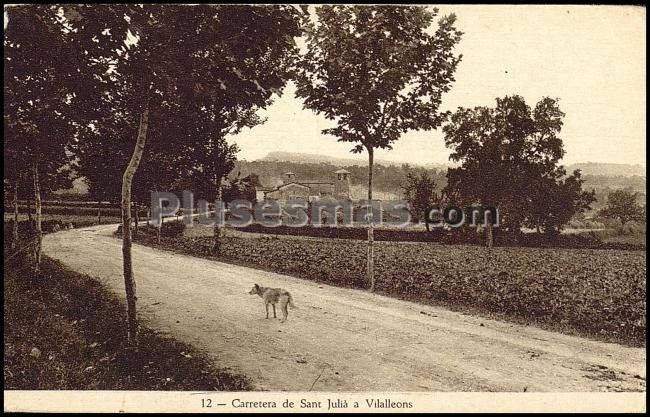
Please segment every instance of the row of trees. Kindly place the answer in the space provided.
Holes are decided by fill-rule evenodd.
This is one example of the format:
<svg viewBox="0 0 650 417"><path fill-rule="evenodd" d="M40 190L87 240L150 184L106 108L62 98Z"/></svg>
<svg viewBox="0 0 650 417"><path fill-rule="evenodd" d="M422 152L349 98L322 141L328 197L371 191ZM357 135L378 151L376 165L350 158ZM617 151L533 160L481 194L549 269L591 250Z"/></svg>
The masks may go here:
<svg viewBox="0 0 650 417"><path fill-rule="evenodd" d="M519 96L498 99L496 108L459 109L455 114L439 110L443 95L450 90L461 57L453 51L463 35L455 27L455 15L441 17L436 24L437 8L382 6L321 6L313 8L286 6L49 5L9 7L5 39L5 178L16 190L31 181L35 199L37 229L40 224L40 195L44 186L54 187L54 178L63 178L63 167L79 171L89 181L92 192L100 200L119 195L122 204L124 277L127 300L129 342L137 344L136 292L131 255L131 202L147 202L150 191L190 188L208 201L223 198L223 181L233 168L237 149L226 141L227 136L263 122L257 113L268 106L291 79L306 107L330 119L335 126L322 132L353 145L352 152L368 152L368 199L373 200L373 166L375 149L389 149L406 131L437 129L444 125L445 141L462 167L450 171L446 194L457 203L469 202L497 206L505 212L504 221L512 229L532 219L546 229L562 222L541 212L529 217L520 214L535 207L548 195L573 195L581 184L578 173L567 177L557 163L563 153L559 134L562 116L555 101L545 98L531 111ZM373 269L373 222L368 219L368 280L371 292L375 285ZM227 188L226 193L250 192L255 177L235 179ZM587 194L578 199L560 198L557 204L588 205ZM299 52L295 40L299 35L305 38L305 49ZM215 226L215 250L219 250L219 228ZM40 232L36 252L40 256Z"/></svg>
<svg viewBox="0 0 650 417"><path fill-rule="evenodd" d="M378 148L388 149L406 131L437 129L448 116L439 110L443 94L450 90L455 70L461 58L453 52L462 35L455 27L455 15L441 17L433 33L429 32L439 11L418 7L321 6L314 13L290 7L198 7L125 6L95 7L66 6L61 13L65 26L96 27L91 37L82 37L84 53L92 49L94 66L102 64L109 70L95 74L85 91L94 90L95 101L90 100L86 109L99 109L83 122L86 137L78 145L80 171L93 183L106 181L106 168L123 165L131 158L122 180L123 213L130 213L131 189L136 200L161 184L174 184L175 175L209 184L219 195L223 178L232 168L234 148L228 148L222 140L226 135L261 122L255 112L269 104L271 93L278 92L289 77L297 83L297 97L304 99L305 106L336 122L336 127L323 131L341 141L354 143L353 152L368 152L368 199L372 200L374 151ZM373 223L369 220L368 241L368 278L371 292L374 288L373 259ZM125 280L130 283L130 230L124 214ZM306 39L306 51L298 57L294 39L302 33ZM133 154L129 151L136 126L138 133ZM107 154L117 155L116 162L96 157ZM135 176L141 162L147 175ZM114 42L126 33L127 43ZM145 147L148 136L154 143ZM215 227L215 248L219 230Z"/></svg>
<svg viewBox="0 0 650 417"><path fill-rule="evenodd" d="M342 141L355 143L354 152L369 152L368 197L372 201L373 155L376 148L389 148L404 132L414 129L437 129L446 118L439 110L442 95L449 90L460 57L452 53L462 34L454 28L454 15L441 18L434 33L427 32L438 12L420 7L321 6L311 13L304 7L276 6L250 6L70 5L60 6L47 5L9 8L5 40L5 126L10 164L5 176L17 187L29 177L33 178L37 227L40 231L40 186L63 166L76 166L97 193L115 194L119 186L122 204L124 277L127 296L129 341L137 343L136 299L131 254L131 202L143 200L148 192L178 181L178 177L207 184L206 198L220 198L222 180L231 169L236 149L227 145L225 136L262 122L256 112L268 106L289 79L295 79L298 97L303 98L306 106L336 122L336 127L324 131ZM368 274L370 288L374 290L372 221L368 226ZM307 51L298 56L294 38L305 35ZM114 167L124 167L121 182L116 180ZM37 266L40 255L40 232L37 239Z"/></svg>
<svg viewBox="0 0 650 417"><path fill-rule="evenodd" d="M136 289L131 256L131 201L147 201L149 193L185 178L204 185L205 198L219 198L221 181L232 169L237 149L227 144L225 137L246 126L250 127L262 122L255 112L269 105L288 80L296 51L294 37L300 35L300 10L287 6L260 7L199 5L190 7L153 5L44 5L7 8L8 21L5 31L5 180L13 184L14 191L29 180L33 182L36 210L36 229L40 231L40 206L41 185L56 186L49 176L59 177L62 167L75 168L88 179L95 195L121 196L123 227L123 260L127 307L128 340L137 345ZM36 269L40 262L40 232L35 241Z"/></svg>

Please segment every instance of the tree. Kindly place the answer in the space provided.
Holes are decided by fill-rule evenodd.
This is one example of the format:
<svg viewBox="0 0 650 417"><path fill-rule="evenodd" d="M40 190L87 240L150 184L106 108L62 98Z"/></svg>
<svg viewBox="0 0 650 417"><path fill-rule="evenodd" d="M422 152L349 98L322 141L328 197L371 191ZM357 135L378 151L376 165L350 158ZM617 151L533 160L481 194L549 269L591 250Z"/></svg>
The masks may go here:
<svg viewBox="0 0 650 417"><path fill-rule="evenodd" d="M228 6L206 5L187 6L147 5L117 5L113 6L68 6L67 11L70 20L86 28L97 28L90 36L85 36L86 48L97 61L111 63L110 75L105 76L107 88L101 95L95 98L96 104L104 100L110 103L116 94L123 94L126 111L120 116L137 121L137 134L131 157L122 177L121 197L123 228L123 260L127 307L128 341L137 346L136 290L131 257L131 216L132 186L147 145L149 130L163 129L173 131L186 123L185 113L192 114L198 107L217 118L226 113L245 114L252 109L264 108L270 104L274 93L280 93L287 77L288 64L295 48L294 37L300 34L297 12L289 6ZM165 144L179 154L196 142L184 143L169 135ZM121 39L122 45L116 50L111 40L108 47L102 47L102 34L106 32ZM114 108L105 105L100 110L104 113L101 118L106 119ZM169 118L170 110L176 110L176 117ZM112 88L116 84L123 87Z"/></svg>
<svg viewBox="0 0 650 417"><path fill-rule="evenodd" d="M641 221L645 218L644 207L637 203L638 193L624 189L619 189L610 192L607 197L607 205L598 212L599 216L609 219L619 219L623 225L631 221Z"/></svg>
<svg viewBox="0 0 650 417"><path fill-rule="evenodd" d="M369 6L317 6L316 11L317 21L306 16L306 49L296 73L297 97L304 99L304 106L337 122L337 127L324 130L323 133L335 136L339 141L357 143L352 152L368 151L368 204L372 204L374 150L379 149L391 149L391 145L406 131L421 129L428 130L438 128L447 116L439 111L442 95L449 90L460 57L452 53L461 36L454 26L455 18L454 14L441 18L433 35L427 32L439 11L421 7ZM367 269L370 291L374 291L375 283L373 269L373 222L371 210L368 210L368 259Z"/></svg>
<svg viewBox="0 0 650 417"><path fill-rule="evenodd" d="M558 180L562 175L558 162L564 154L562 142L558 135L561 130L563 115L555 99L543 98L532 110L522 97L514 95L496 99L496 107L459 108L453 115L450 122L444 128L446 146L452 149L451 160L461 163L460 167L448 169L448 185L443 192L449 199L463 206L476 204L495 207L499 210L500 229L517 234L531 212L531 196L539 195L539 190L552 189L545 185ZM492 246L492 223L487 223L487 245ZM567 186L575 185L575 177Z"/></svg>
<svg viewBox="0 0 650 417"><path fill-rule="evenodd" d="M436 184L433 178L430 177L428 172L424 171L418 176L411 173L407 174L406 183L404 187L404 197L409 203L411 207L410 210L411 215L415 221L419 221L425 218L427 209L440 200L436 192ZM425 224L428 232L429 230L429 224L425 219Z"/></svg>
<svg viewBox="0 0 650 417"><path fill-rule="evenodd" d="M210 111L199 109L194 112L195 116L188 118L194 121L193 126L185 131L188 132L188 141L195 143L187 154L191 168L183 182L191 187L191 190L201 198L218 203L222 200L222 194L223 182L234 168L238 146L227 142L226 137L240 132L243 127L253 127L262 122L255 112L254 107L244 111L234 108L223 108ZM221 247L221 222L216 221L213 230L212 254L219 255Z"/></svg>
<svg viewBox="0 0 650 417"><path fill-rule="evenodd" d="M134 145L132 132L137 130L138 121L133 115L133 111L128 102L122 102L122 97L113 90L112 100L104 104L104 109L112 109L107 114L105 119L93 120L93 128L85 132L82 139L76 144L75 149L80 158L78 166L80 174L84 176L89 186L89 193L92 198L104 201L119 202L121 198L121 182L113 180L123 174L124 168L129 161ZM172 126L168 123L159 122L150 127L147 132L150 142L143 152L137 175L134 176L132 186L132 200L134 207L134 226L137 234L140 209L150 204L152 191L177 191L176 187L183 179L188 177L191 169L191 158L187 156L188 151L181 148L187 143L187 139L190 135L185 126ZM158 108L162 120L173 120L178 115L178 109L165 105ZM170 152L170 145L179 152Z"/></svg>
<svg viewBox="0 0 650 417"><path fill-rule="evenodd" d="M5 134L4 141L4 178L5 194L12 194L12 207L14 216L12 230L11 248L13 251L17 247L19 236L18 221L19 223L19 210L18 206L19 192L23 190L22 184L26 184L26 178L30 178L25 168L23 162L23 149L19 140L18 133L15 124L12 120L12 116L7 111L8 100L7 93L12 91L5 88L5 99L4 130Z"/></svg>
<svg viewBox="0 0 650 417"><path fill-rule="evenodd" d="M90 198L99 201L108 201L117 204L120 200L121 182L114 180L122 174L128 161L133 145L131 135L134 123L133 119L125 117L125 113L128 113L128 108L121 105L116 93L111 99L111 103L102 103L102 109L110 109L114 117L108 117L104 120L91 120L93 128L85 130L80 139L75 145L75 153L79 156L78 168L80 175L84 177L86 181Z"/></svg>
<svg viewBox="0 0 650 417"><path fill-rule="evenodd" d="M542 177L535 180L532 186L533 192L530 196L530 208L525 222L525 226L537 228L538 233L541 229L548 236L555 238L566 224L577 214L583 213L590 209L590 205L595 201L595 191L583 191L582 186L584 181L581 177L580 170L576 170L568 177L565 170L559 166L553 173L553 177Z"/></svg>
<svg viewBox="0 0 650 417"><path fill-rule="evenodd" d="M230 180L228 186L223 193L223 198L224 202L229 203L238 199L249 201L254 205L256 202L256 189L260 186L259 177L253 173L245 177L241 177L241 173L238 172L237 176L231 179Z"/></svg>
<svg viewBox="0 0 650 417"><path fill-rule="evenodd" d="M78 82L79 62L75 40L65 26L56 6L48 5L32 5L28 6L14 6L5 9L8 18L5 30L5 103L4 107L5 133L5 162L10 172L7 178L14 182L14 210L17 209L17 196L20 188L33 190L35 206L35 239L33 243L36 273L40 268L42 235L41 222L41 198L43 192L71 184L69 165L71 161L68 147L76 131L71 104L75 100L74 91ZM16 229L13 236L17 237Z"/></svg>

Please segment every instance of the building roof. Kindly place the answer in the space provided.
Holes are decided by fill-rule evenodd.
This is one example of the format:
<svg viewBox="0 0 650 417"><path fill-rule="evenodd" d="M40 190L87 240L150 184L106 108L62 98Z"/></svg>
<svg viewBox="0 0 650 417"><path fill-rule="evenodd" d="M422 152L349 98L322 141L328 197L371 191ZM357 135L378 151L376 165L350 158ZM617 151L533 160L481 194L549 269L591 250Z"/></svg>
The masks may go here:
<svg viewBox="0 0 650 417"><path fill-rule="evenodd" d="M308 186L298 182L290 182L288 183L282 184L278 186L273 189L264 192L266 192L266 193L270 192L277 191L290 185L295 185L306 188L310 188Z"/></svg>
<svg viewBox="0 0 650 417"><path fill-rule="evenodd" d="M350 172L344 169L340 169L334 172L337 174L346 173L348 173L349 175Z"/></svg>
<svg viewBox="0 0 650 417"><path fill-rule="evenodd" d="M328 181L298 181L298 183L303 184L325 184L332 185L335 183Z"/></svg>

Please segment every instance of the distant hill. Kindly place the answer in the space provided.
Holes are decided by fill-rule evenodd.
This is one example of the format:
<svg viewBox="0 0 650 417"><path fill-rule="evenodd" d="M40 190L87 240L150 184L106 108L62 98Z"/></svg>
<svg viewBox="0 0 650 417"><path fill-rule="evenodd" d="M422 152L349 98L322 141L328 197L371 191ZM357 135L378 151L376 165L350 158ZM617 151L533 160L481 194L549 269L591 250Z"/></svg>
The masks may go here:
<svg viewBox="0 0 650 417"><path fill-rule="evenodd" d="M595 190L597 201L592 204L592 209L598 209L603 208L606 204L608 194L612 191L618 189L625 189L638 194L638 202L645 205L646 193L646 177L639 175L624 176L622 175L583 175L584 182L582 188L585 190Z"/></svg>
<svg viewBox="0 0 650 417"><path fill-rule="evenodd" d="M299 163L316 164L325 163L340 167L359 166L368 166L367 157L363 158L342 158L316 154L289 152L275 151L267 154L264 158L258 159L258 161L288 162ZM377 165L390 166L400 166L404 164L408 164L414 166L419 166L430 169L446 169L453 164L441 164L437 163L423 164L415 164L407 162L393 161L389 161L376 158L375 162Z"/></svg>
<svg viewBox="0 0 650 417"><path fill-rule="evenodd" d="M261 158L256 161L287 162L307 164L319 164L323 163L333 165L338 167L361 166L367 166L368 163L367 158L344 158L315 154L278 151L268 153L264 158ZM646 171L645 166L637 164L626 164L595 162L586 162L582 163L577 163L566 166L567 172L570 173L579 168L583 176L588 175L596 175L610 177L616 177L621 176L626 177L641 176L646 177ZM404 164L431 169L445 169L456 165L452 163L436 163L422 164L407 162L376 159L375 162L378 165L389 166L400 166Z"/></svg>
<svg viewBox="0 0 650 417"><path fill-rule="evenodd" d="M646 170L645 166L637 164L634 165L630 164L604 163L596 162L587 162L585 163L578 163L567 166L567 172L570 173L577 169L581 170L582 175L595 175L611 177L620 176L626 177L637 176L646 176Z"/></svg>
<svg viewBox="0 0 650 417"><path fill-rule="evenodd" d="M587 162L573 164L566 167L567 173L572 173L575 169L580 169L584 181L583 186L583 190L594 190L596 199L591 205L592 210L598 210L606 206L608 194L612 191L618 189L626 189L637 193L639 204L645 204L646 198L646 177L645 166L641 165L606 163Z"/></svg>
<svg viewBox="0 0 650 417"><path fill-rule="evenodd" d="M237 161L234 173L240 172L242 176L252 173L258 174L264 186L271 187L282 183L282 174L289 171L294 172L297 178L305 180L333 180L333 172L340 167L350 170L354 195L363 195L366 189L367 173L367 161L361 158L339 158L306 153L280 152L271 152L264 158L254 161ZM645 167L641 165L585 162L566 166L567 173L571 173L576 169L580 169L584 180L583 190L595 190L597 201L592 204L592 209L601 209L606 203L607 196L612 190L625 188L638 193L640 202L644 203L646 184ZM452 165L435 164L423 165L410 163L408 167L400 163L379 160L377 164L374 181L377 192L386 193L386 196L397 196L401 194L407 173L428 171L435 177L438 192L445 186L447 168Z"/></svg>
<svg viewBox="0 0 650 417"><path fill-rule="evenodd" d="M340 158L322 155L305 153L299 153L278 151L274 151L267 154L264 158L258 159L258 161L290 162L299 163L327 163L338 166L349 165L349 166L356 165L362 165L364 162L360 159L350 158Z"/></svg>
<svg viewBox="0 0 650 417"><path fill-rule="evenodd" d="M253 173L258 175L262 185L266 188L277 186L283 182L284 173L293 172L297 181L334 181L336 169L344 168L350 172L354 195L363 194L367 181L367 166L363 166L356 162L350 165L336 165L328 161L319 160L318 162L300 162L280 160L264 160L248 161L240 160L235 163L235 167L230 177L239 176L244 177ZM417 174L426 171L431 174L440 189L446 184L446 175L447 169L435 169L412 165L387 165L377 164L374 169L373 178L374 189L378 192L388 193L392 195L399 195L402 191L402 187L406 181L406 174L411 173Z"/></svg>

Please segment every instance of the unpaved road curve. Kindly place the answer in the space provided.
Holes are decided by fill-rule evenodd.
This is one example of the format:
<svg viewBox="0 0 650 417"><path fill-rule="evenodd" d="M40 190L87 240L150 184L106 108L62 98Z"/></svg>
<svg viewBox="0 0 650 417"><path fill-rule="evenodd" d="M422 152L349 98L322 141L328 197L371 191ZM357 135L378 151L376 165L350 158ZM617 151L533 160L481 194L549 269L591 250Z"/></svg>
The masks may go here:
<svg viewBox="0 0 650 417"><path fill-rule="evenodd" d="M133 255L141 319L145 324L195 346L224 366L248 376L259 390L320 391L509 391L570 391L645 390L645 349L625 347L541 330L537 328L496 321L402 301L361 291L333 287L278 274L172 253L134 244ZM110 236L116 226L110 225L60 232L45 236L43 244L44 253L77 271L91 275L123 297L121 241ZM287 289L292 293L298 309L292 310L286 323L264 318L264 307L260 298L247 293L254 283Z"/></svg>

